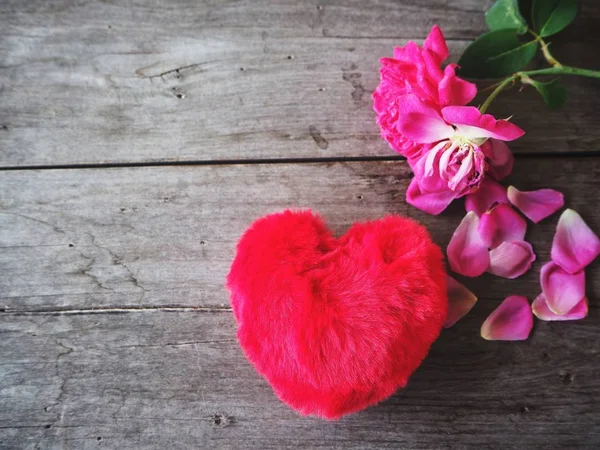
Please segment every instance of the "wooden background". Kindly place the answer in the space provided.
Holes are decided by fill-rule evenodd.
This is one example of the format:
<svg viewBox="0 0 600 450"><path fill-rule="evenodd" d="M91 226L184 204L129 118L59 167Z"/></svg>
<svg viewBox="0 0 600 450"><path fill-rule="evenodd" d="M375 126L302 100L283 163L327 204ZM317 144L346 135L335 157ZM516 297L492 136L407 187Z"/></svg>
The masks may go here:
<svg viewBox="0 0 600 450"><path fill-rule="evenodd" d="M589 318L576 323L536 323L531 339L519 343L487 342L479 337L479 325L504 297L514 294L537 296L539 269L547 259L557 217L550 218L528 232L539 258L532 271L514 282L489 276L463 281L481 298L470 315L442 335L406 389L379 405L336 422L300 417L278 401L265 381L247 363L235 340L235 325L223 283L239 236L255 217L289 207L309 207L319 211L338 234L354 222L396 212L422 220L444 248L465 211L457 204L437 218L423 214L403 202L411 171L379 137L369 96L378 83L378 59L411 39L421 41L435 22L444 29L454 61L472 38L484 31L483 13L492 0L323 1L117 0L3 0L0 4L0 448L19 449L360 448L598 448L600 444L600 394L599 327L600 263L588 268ZM599 231L600 147L599 82L570 78L568 105L551 113L529 90L503 95L490 111L499 116L510 116L529 133L511 145L518 158L510 181L522 189L550 187L564 191L568 205L578 210L594 230ZM600 2L584 0L576 23L556 38L552 48L564 63L599 69Z"/></svg>

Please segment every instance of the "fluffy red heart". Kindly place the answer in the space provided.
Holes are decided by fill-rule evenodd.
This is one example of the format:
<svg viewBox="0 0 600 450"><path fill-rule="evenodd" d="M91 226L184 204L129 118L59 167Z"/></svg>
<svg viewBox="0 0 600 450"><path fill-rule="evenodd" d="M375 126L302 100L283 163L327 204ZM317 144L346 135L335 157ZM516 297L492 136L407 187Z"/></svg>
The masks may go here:
<svg viewBox="0 0 600 450"><path fill-rule="evenodd" d="M279 398L303 414L313 414L327 418L337 418L383 400L402 387L427 354L430 346L439 334L447 313L446 278L442 253L423 226L407 218L391 216L375 221L355 224L339 239L334 238L321 218L309 211L298 212L286 211L264 217L253 223L241 238L228 278L233 310L238 323L238 338L247 356L257 370L270 382Z"/></svg>

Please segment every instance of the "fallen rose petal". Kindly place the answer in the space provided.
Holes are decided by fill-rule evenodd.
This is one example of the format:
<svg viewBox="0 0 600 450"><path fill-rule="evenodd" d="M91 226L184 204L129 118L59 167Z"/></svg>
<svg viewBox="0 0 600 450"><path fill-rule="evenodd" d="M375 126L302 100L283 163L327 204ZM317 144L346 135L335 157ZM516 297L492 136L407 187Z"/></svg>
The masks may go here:
<svg viewBox="0 0 600 450"><path fill-rule="evenodd" d="M490 248L495 248L506 241L523 241L525 236L527 224L525 220L508 204L500 204L482 215L478 228L482 241Z"/></svg>
<svg viewBox="0 0 600 450"><path fill-rule="evenodd" d="M566 271L570 273L575 273L580 271L592 262L600 253L600 240L596 234L591 230L578 213L571 209L567 209L562 213L557 226L557 230L552 243L551 256L552 260Z"/></svg>
<svg viewBox="0 0 600 450"><path fill-rule="evenodd" d="M447 276L448 311L446 320L444 324L444 328L448 328L452 326L470 311L477 301L477 297L463 285L450 276Z"/></svg>
<svg viewBox="0 0 600 450"><path fill-rule="evenodd" d="M525 340L529 335L533 326L533 317L531 308L526 297L515 295L507 298L490 314L481 327L481 336L487 340L501 340L508 341Z"/></svg>
<svg viewBox="0 0 600 450"><path fill-rule="evenodd" d="M559 315L565 315L577 305L585 296L585 272L581 271L575 274L571 274L562 269L559 265L551 261L543 266L541 270L541 284L543 293L546 299L546 303L551 311Z"/></svg>
<svg viewBox="0 0 600 450"><path fill-rule="evenodd" d="M501 245L490 251L490 264L488 272L501 277L512 279L519 277L528 271L536 259L536 256L531 245L527 242L523 241L504 241Z"/></svg>
<svg viewBox="0 0 600 450"><path fill-rule="evenodd" d="M549 189L541 189L534 191L520 191L513 186L508 186L507 195L510 202L532 221L537 223L554 213L564 206L564 198L563 194L555 190Z"/></svg>
<svg viewBox="0 0 600 450"><path fill-rule="evenodd" d="M481 275L489 267L489 253L486 245L481 239L478 232L479 219L474 212L469 212L463 219L453 235L447 249L447 253L450 266L453 271L466 276L473 277Z"/></svg>
<svg viewBox="0 0 600 450"><path fill-rule="evenodd" d="M497 204L508 203L506 188L490 178L486 176L480 185L479 190L471 194L468 194L465 199L465 207L467 211L473 211L480 217L487 211Z"/></svg>
<svg viewBox="0 0 600 450"><path fill-rule="evenodd" d="M545 321L560 321L579 320L585 318L588 313L588 301L586 297L578 303L567 313L563 315L558 315L552 312L548 306L544 295L542 292L534 301L532 305L532 313L539 319Z"/></svg>

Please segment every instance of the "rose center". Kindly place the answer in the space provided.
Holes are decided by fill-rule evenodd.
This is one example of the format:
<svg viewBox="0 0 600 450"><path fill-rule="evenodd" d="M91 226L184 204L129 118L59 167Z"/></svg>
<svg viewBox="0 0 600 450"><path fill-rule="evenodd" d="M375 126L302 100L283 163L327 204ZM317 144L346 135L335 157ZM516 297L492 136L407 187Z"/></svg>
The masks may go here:
<svg viewBox="0 0 600 450"><path fill-rule="evenodd" d="M469 139L462 136L453 136L442 153L439 161L440 175L448 184L450 189L457 192L462 192L476 188L481 180L485 170L485 165L484 156L478 144L479 139L475 140Z"/></svg>

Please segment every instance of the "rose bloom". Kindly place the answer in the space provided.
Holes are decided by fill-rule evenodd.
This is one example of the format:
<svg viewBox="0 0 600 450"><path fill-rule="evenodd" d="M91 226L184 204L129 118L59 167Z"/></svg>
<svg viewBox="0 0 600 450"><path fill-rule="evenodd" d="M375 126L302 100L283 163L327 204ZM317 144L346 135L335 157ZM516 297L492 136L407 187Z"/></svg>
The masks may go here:
<svg viewBox="0 0 600 450"><path fill-rule="evenodd" d="M440 112L443 107L451 105L467 105L476 95L476 86L456 76L455 71L457 65L451 64L441 70L441 63L450 55L441 29L436 25L431 30L422 47L411 41L403 47L394 48L394 58L381 58L381 82L373 94L374 108L377 113L377 122L380 126L382 137L387 140L393 149L407 158L410 164L416 161L429 146L416 143L402 134L397 127L400 113L399 102L403 95L414 94L428 106Z"/></svg>
<svg viewBox="0 0 600 450"><path fill-rule="evenodd" d="M519 127L505 120L497 120L489 114L481 114L477 108L464 106L474 98L477 90L475 85L456 76L456 65L451 64L441 70L441 64L448 56L448 49L440 28L434 26L421 48L414 41L394 50L394 57L381 59L381 81L373 95L374 105L382 135L394 150L406 157L415 174L407 193L407 202L416 207L431 214L439 214L456 198L467 196L469 202L483 207L503 190L494 182L505 177L511 172L514 160L512 153L504 142L519 138L524 132ZM501 196L506 197L505 188Z"/></svg>
<svg viewBox="0 0 600 450"><path fill-rule="evenodd" d="M399 112L398 129L402 135L416 143L423 146L422 155L413 165L415 175L407 191L407 202L412 205L430 214L439 214L455 199L478 191L487 173L499 181L511 172L514 159L509 149L503 141L511 141L523 135L524 131L517 126L505 120L496 120L493 116L481 113L477 108L470 106L446 106L439 112L422 101L415 95L409 94L401 97L399 101Z"/></svg>

